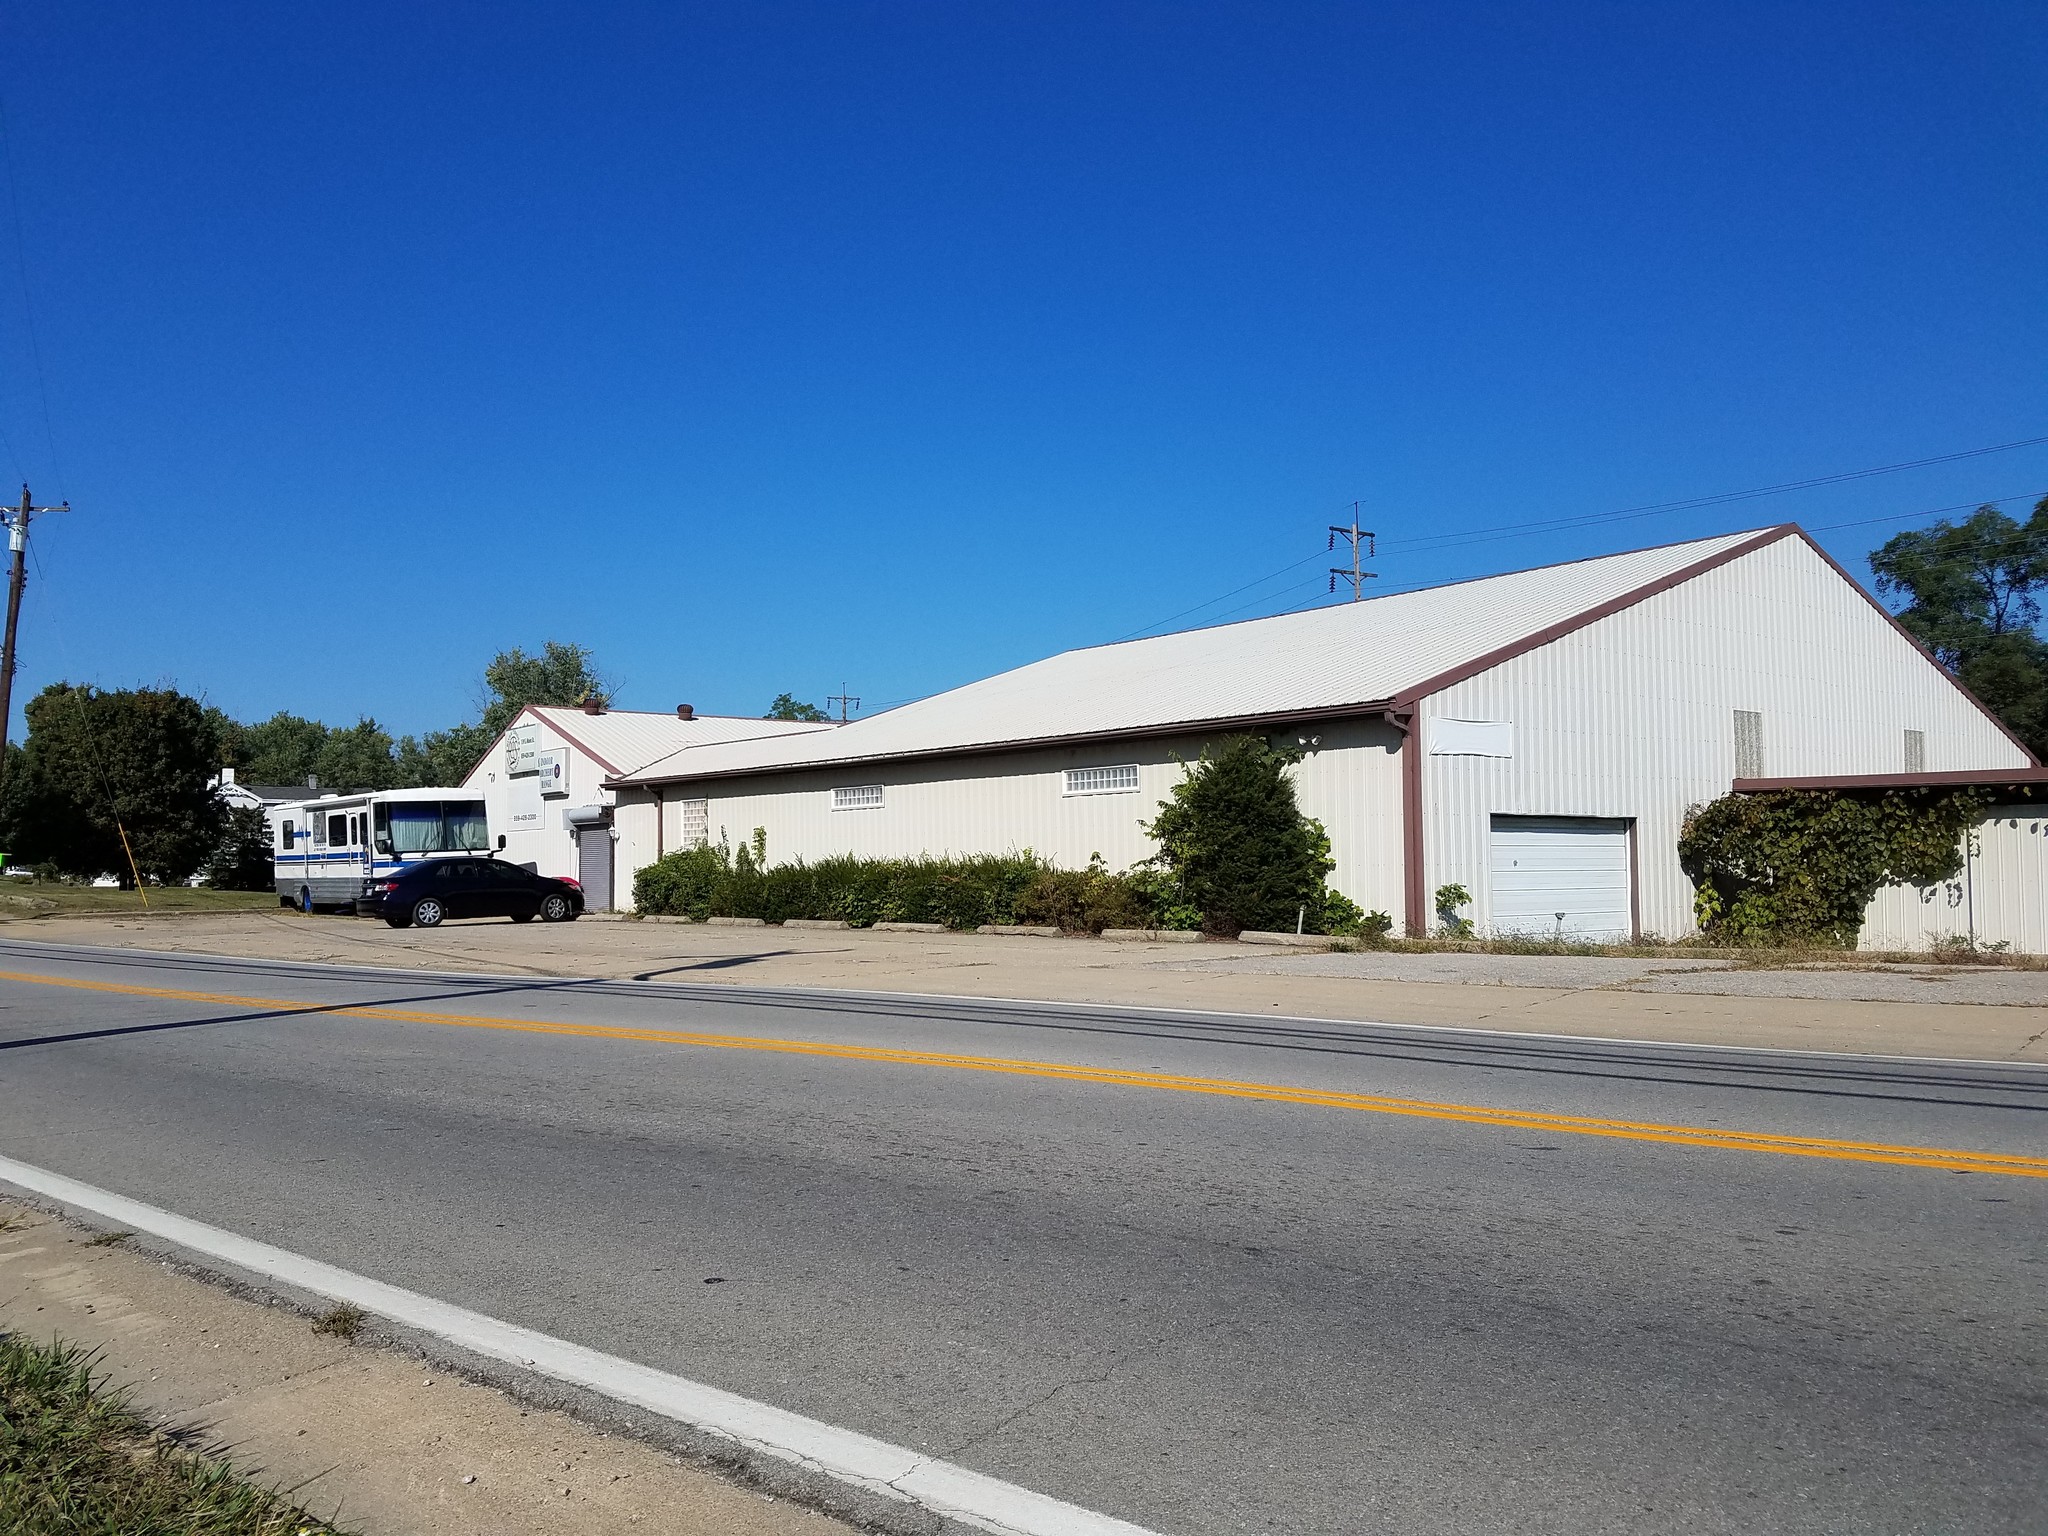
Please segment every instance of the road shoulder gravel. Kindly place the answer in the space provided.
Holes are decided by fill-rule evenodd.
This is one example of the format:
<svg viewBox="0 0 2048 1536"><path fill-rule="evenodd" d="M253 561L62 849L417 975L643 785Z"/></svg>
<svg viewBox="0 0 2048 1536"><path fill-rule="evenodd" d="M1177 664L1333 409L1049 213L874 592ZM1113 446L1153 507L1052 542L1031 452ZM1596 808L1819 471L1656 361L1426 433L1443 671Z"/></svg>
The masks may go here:
<svg viewBox="0 0 2048 1536"><path fill-rule="evenodd" d="M320 1336L298 1312L243 1299L43 1211L0 1201L0 1327L44 1343L55 1337L99 1351L103 1367L139 1411L162 1423L201 1427L206 1438L228 1444L235 1466L364 1536L586 1536L638 1529L688 1536L845 1536L850 1527L808 1509L738 1486L641 1442L604 1433L559 1412L524 1407L506 1394L369 1343Z"/></svg>

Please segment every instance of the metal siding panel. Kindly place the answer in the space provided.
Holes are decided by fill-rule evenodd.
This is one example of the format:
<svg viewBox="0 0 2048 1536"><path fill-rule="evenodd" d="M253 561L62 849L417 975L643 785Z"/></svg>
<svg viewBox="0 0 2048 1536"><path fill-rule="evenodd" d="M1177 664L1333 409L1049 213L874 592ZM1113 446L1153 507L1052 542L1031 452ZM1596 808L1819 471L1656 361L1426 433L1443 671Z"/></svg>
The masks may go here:
<svg viewBox="0 0 2048 1536"><path fill-rule="evenodd" d="M1943 940L1961 938L2026 954L2048 953L2048 812L2033 804L1990 808L1973 833L1963 873L1955 880L1933 887L1892 886L1877 892L1866 911L1858 947L1865 950L1924 950Z"/></svg>
<svg viewBox="0 0 2048 1536"><path fill-rule="evenodd" d="M1098 853L1110 869L1124 869L1151 856L1157 847L1142 829L1204 744L1199 737L1166 738L975 757L940 763L897 763L665 786L671 804L689 796L707 799L710 837L738 847L763 827L773 863L848 854L872 858L1032 851L1066 868L1083 867ZM1368 910L1400 911L1402 856L1398 731L1380 721L1335 721L1316 726L1319 743L1296 772L1300 804L1331 833L1335 887ZM619 890L628 890L632 873L653 857L651 793L626 787L617 803ZM1139 766L1138 793L1065 796L1066 768L1130 763ZM831 788L856 783L880 783L886 800L878 809L831 811Z"/></svg>
<svg viewBox="0 0 2048 1536"><path fill-rule="evenodd" d="M1942 674L1800 540L1782 540L1424 700L1423 713L1515 721L1516 757L1512 760L1424 759L1426 887L1455 881L1471 888L1482 925L1491 920L1486 840L1492 814L1636 817L1644 931L1674 937L1693 930L1692 891L1677 863L1676 842L1686 808L1728 793L1734 768L1733 710L1745 707L1763 712L1766 765L1770 773L1894 772L1903 727L1926 729L1929 768L2021 767L2018 750Z"/></svg>

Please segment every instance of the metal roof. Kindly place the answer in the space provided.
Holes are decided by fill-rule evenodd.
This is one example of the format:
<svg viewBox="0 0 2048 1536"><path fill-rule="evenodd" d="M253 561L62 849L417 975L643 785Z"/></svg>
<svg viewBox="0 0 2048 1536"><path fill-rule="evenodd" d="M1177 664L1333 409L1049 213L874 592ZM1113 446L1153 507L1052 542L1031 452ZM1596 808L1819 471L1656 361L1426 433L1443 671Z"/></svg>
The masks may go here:
<svg viewBox="0 0 2048 1536"><path fill-rule="evenodd" d="M515 720L529 716L546 724L552 731L579 747L613 774L628 774L656 760L687 749L759 738L775 740L832 729L829 725L756 718L697 715L685 720L674 713L608 710L593 715L575 707L527 706Z"/></svg>
<svg viewBox="0 0 2048 1536"><path fill-rule="evenodd" d="M1453 674L1531 647L1621 601L1638 599L1742 552L1797 532L1790 525L1714 537L1146 639L1073 650L819 734L686 748L620 775L619 782L648 783L944 754L1326 713L1393 701L1449 684Z"/></svg>

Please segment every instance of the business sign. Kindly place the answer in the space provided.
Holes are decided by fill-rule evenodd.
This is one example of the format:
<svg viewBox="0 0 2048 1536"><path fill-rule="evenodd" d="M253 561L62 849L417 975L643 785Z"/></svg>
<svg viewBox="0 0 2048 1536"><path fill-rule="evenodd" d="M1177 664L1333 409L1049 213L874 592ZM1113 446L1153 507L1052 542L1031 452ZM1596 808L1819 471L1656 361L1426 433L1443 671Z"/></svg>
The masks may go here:
<svg viewBox="0 0 2048 1536"><path fill-rule="evenodd" d="M543 825L543 811L538 778L531 774L509 780L507 785L505 830L511 832L539 831Z"/></svg>
<svg viewBox="0 0 2048 1536"><path fill-rule="evenodd" d="M541 728L537 723L511 727L506 734L506 773L512 776L535 773L539 770L540 734Z"/></svg>
<svg viewBox="0 0 2048 1536"><path fill-rule="evenodd" d="M539 793L545 797L566 796L569 792L567 773L568 753L563 749L550 749L538 753Z"/></svg>

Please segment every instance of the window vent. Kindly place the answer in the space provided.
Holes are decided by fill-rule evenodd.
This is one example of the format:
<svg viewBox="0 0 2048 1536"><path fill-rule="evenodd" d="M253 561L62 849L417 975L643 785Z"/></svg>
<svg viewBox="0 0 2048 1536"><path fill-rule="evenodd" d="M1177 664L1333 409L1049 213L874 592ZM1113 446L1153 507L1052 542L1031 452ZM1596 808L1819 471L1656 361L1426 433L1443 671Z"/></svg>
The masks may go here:
<svg viewBox="0 0 2048 1536"><path fill-rule="evenodd" d="M832 792L832 810L848 810L882 808L884 804L884 787L880 785L860 785L834 788Z"/></svg>
<svg viewBox="0 0 2048 1536"><path fill-rule="evenodd" d="M1137 764L1066 769L1064 793L1066 797L1137 792L1139 785L1139 772Z"/></svg>
<svg viewBox="0 0 2048 1536"><path fill-rule="evenodd" d="M1903 750L1904 771L1908 773L1921 773L1926 771L1925 732L1917 729L1906 729L1903 733Z"/></svg>
<svg viewBox="0 0 2048 1536"><path fill-rule="evenodd" d="M708 799L678 801L679 815L679 847L690 848L705 846L708 842Z"/></svg>
<svg viewBox="0 0 2048 1536"><path fill-rule="evenodd" d="M1764 776L1762 713L1738 709L1733 712L1735 749L1735 777L1739 779L1760 778Z"/></svg>

